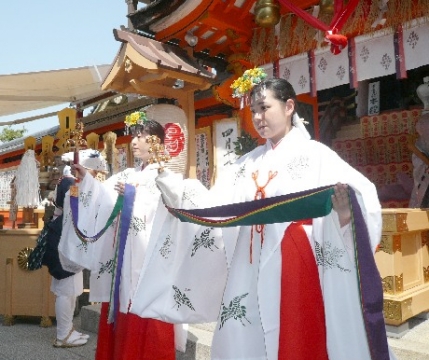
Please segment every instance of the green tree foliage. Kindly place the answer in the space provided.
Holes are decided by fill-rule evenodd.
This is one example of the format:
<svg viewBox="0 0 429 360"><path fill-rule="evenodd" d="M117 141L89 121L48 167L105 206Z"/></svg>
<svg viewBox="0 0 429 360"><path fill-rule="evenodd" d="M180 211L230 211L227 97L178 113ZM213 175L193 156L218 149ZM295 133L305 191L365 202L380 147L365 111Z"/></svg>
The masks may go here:
<svg viewBox="0 0 429 360"><path fill-rule="evenodd" d="M4 127L3 129L0 133L0 142L1 142L5 143L18 138L22 138L27 131L28 130L24 128L16 130L12 129L11 125Z"/></svg>

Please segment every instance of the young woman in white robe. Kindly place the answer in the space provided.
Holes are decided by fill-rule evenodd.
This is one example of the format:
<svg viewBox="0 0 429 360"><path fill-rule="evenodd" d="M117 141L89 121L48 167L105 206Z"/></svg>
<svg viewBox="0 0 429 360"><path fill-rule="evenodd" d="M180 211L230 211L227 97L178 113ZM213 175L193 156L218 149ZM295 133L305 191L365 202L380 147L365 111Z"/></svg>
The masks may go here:
<svg viewBox="0 0 429 360"><path fill-rule="evenodd" d="M84 168L78 165L73 166L81 180L79 187L78 221L77 228L88 236L94 236L105 226L113 210L118 194L123 194L126 185L135 190L135 196L129 204L132 208L122 261L115 273L115 261L117 261L117 247L120 241L118 230L121 226L117 216L100 238L83 240L77 234L72 220L70 208L65 208L66 215L64 226L72 235L65 241L60 243L59 249L64 267L70 270L82 268L91 269L90 290L90 301L102 302L96 354L96 360L117 360L152 359L175 360L174 326L154 319L144 319L128 312L131 305L142 265L144 261L157 208L160 202L160 193L155 183L157 172L155 166L146 164L151 155L149 151L151 145L147 141L147 136L156 135L163 143L164 139L164 129L157 121L147 120L140 124L130 127L132 138L131 144L134 157L142 160L142 165L134 169L128 169L107 179L104 183L99 183L87 174ZM119 308L111 310L114 305L112 291L117 284L119 288ZM121 272L116 280L117 271Z"/></svg>
<svg viewBox="0 0 429 360"><path fill-rule="evenodd" d="M228 360L232 359L273 360L277 359L308 360L326 359L335 360L382 360L395 359L387 344L380 300L376 312L379 327L378 338L372 339L366 334L360 299L347 186L355 190L369 234L368 246L371 258L381 238L381 209L375 186L370 181L344 161L333 151L321 143L309 139L291 122L295 111L295 91L285 79L270 79L253 89L251 107L255 129L266 142L238 160L217 182L211 190L194 198L198 208L236 203L294 193L323 186L336 184L332 199L333 209L328 215L312 219L312 225L291 222L253 226L222 228L228 266L228 276L225 287L212 281L216 278L208 276L187 287L187 303L192 304L192 312L185 306L177 307L175 312L168 311L170 302L178 299L171 289L178 282L183 281L186 272L188 283L198 272L190 266L178 278L177 274L166 271L162 259L155 250L142 271L148 274L152 272L170 278L163 297L144 298L144 290L149 284L143 280L151 278L143 275L130 311L140 315L166 319L172 322L192 322L192 317L198 319L209 313L216 313L208 319L217 323L211 350L211 359ZM171 208L184 208L183 199L193 197L195 183L189 180L182 181L177 175L164 171L156 180L165 202ZM193 234L181 235L178 229L182 226L170 215L163 215L164 230L159 236L157 249L161 249L164 238L170 236L178 243L177 248L188 248L194 241ZM221 301L206 296L207 284L217 285L223 297ZM216 263L207 258L207 273L214 267L221 273L226 266L222 261ZM382 342L382 352L373 351L373 342ZM381 292L380 277L375 275L373 282Z"/></svg>
<svg viewBox="0 0 429 360"><path fill-rule="evenodd" d="M68 274L61 267L58 250L49 248L51 252L47 265L52 276L51 285L51 290L56 296L55 305L55 309L57 328L57 336L53 346L64 348L86 345L89 335L80 333L74 329L73 320L77 297L83 293L83 275L81 270ZM71 173L71 169L69 165L65 165L63 172L63 176L59 179L54 192L54 199L55 209L51 224L55 224L53 229L60 232L63 237L63 241L67 241L69 233L67 228L63 233L61 228L63 216L63 208L68 206L70 197L68 193L71 186L75 185L75 178ZM96 177L99 173L103 173L107 172L107 164L98 151L89 149L79 151L79 159L81 164L88 172L91 176ZM63 155L62 160L69 163L73 158L73 152Z"/></svg>
<svg viewBox="0 0 429 360"><path fill-rule="evenodd" d="M54 342L54 347L73 347L85 345L90 337L75 330L73 324L73 320L77 297L83 293L83 279L82 270L73 274L71 272L70 276L58 278L52 275L50 289L55 295L56 335L56 339ZM59 220L58 226L60 227L61 223L61 218L57 219L63 212L65 194L74 183L75 179L70 172L70 166L65 166L62 177L59 179L54 192L54 199L55 209L53 217L50 221ZM55 268L58 269L59 265ZM62 273L61 269L58 270ZM61 275L66 276L66 274Z"/></svg>

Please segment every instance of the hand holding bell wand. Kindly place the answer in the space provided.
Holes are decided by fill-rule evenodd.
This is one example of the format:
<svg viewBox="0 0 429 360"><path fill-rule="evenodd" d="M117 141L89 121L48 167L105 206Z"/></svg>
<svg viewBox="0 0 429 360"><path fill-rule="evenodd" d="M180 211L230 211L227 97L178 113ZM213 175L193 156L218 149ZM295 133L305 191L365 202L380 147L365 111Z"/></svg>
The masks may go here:
<svg viewBox="0 0 429 360"><path fill-rule="evenodd" d="M74 152L73 161L73 165L79 164L79 150L87 147L87 143L85 139L83 139L83 127L84 127L82 122L78 122L75 130L71 131L71 138L67 140L67 143L72 151ZM78 176L74 176L76 177L76 182L77 184L80 180Z"/></svg>

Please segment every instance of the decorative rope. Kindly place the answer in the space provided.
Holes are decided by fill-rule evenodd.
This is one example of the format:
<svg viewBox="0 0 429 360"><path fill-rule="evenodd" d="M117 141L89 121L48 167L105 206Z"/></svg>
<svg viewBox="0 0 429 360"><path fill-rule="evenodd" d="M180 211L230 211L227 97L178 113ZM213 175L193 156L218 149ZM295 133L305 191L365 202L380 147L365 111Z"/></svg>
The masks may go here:
<svg viewBox="0 0 429 360"><path fill-rule="evenodd" d="M256 190L254 198L256 200L265 199L266 197L265 188L274 177L277 176L277 171L275 172L269 171L268 178L268 179L265 185L263 186L258 185L257 179L258 177L258 171L256 171L252 173L252 179L253 179L256 186ZM252 259L253 255L252 256L253 248L253 240L254 230L258 233L260 234L261 240L261 247L262 247L264 240L264 225L262 224L257 224L252 226L251 232L250 247L250 263L252 263Z"/></svg>
<svg viewBox="0 0 429 360"><path fill-rule="evenodd" d="M114 160L117 155L118 151L115 146L117 138L117 136L114 132L110 131L103 135L104 151L103 149L102 154L106 159L106 161L108 165L109 176L110 176L114 173L116 169L114 169Z"/></svg>
<svg viewBox="0 0 429 360"><path fill-rule="evenodd" d="M11 191L10 202L9 216L9 220L14 222L17 220L18 206L16 202L16 177L14 176L10 184Z"/></svg>

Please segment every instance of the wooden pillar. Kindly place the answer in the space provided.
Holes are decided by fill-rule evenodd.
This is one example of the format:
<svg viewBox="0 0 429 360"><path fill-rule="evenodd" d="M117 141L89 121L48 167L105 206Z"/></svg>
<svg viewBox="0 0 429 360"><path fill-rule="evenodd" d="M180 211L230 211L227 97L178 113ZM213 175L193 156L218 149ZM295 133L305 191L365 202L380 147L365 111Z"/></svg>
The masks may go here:
<svg viewBox="0 0 429 360"><path fill-rule="evenodd" d="M184 111L188 120L188 146L187 173L185 176L189 178L196 178L196 155L195 132L195 112L194 95L194 91L185 93L185 92L176 97L180 105Z"/></svg>

